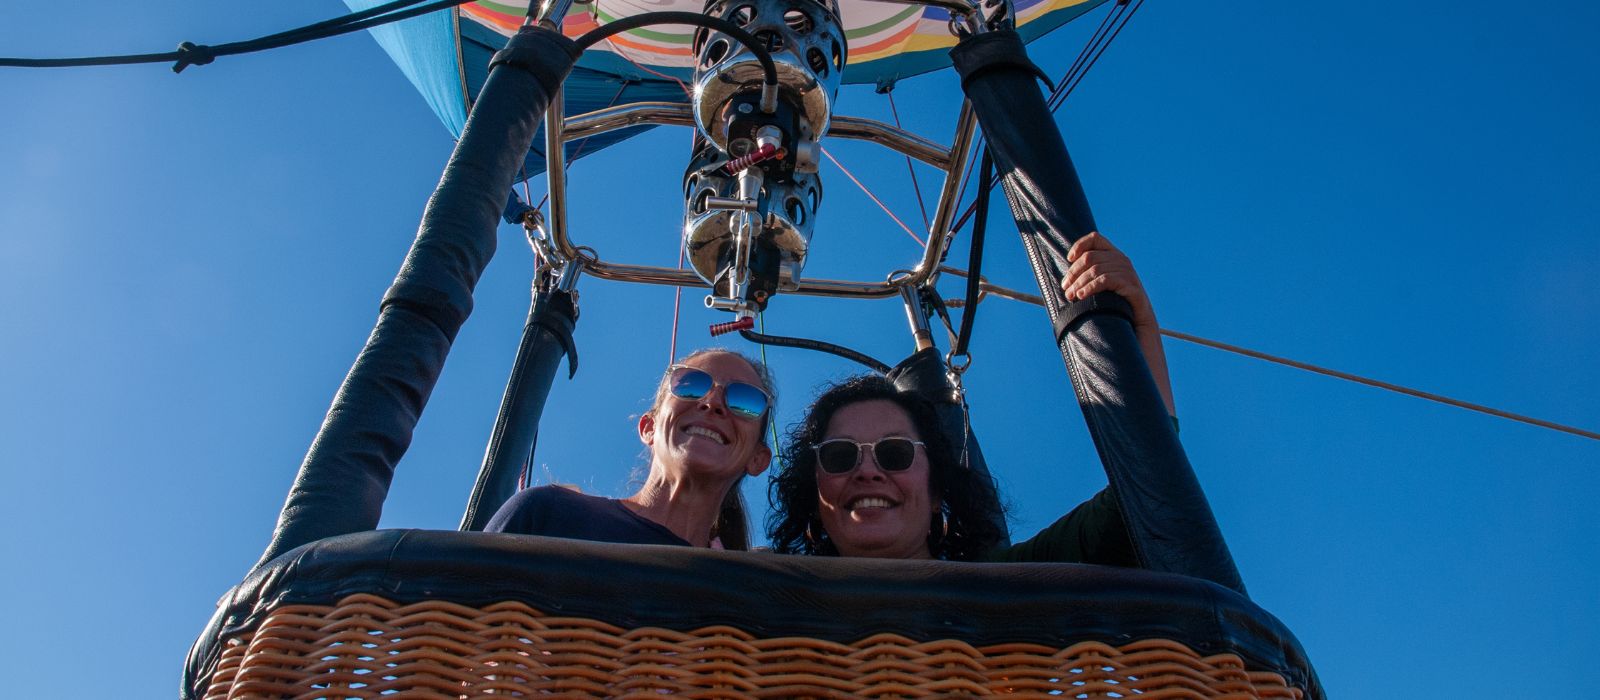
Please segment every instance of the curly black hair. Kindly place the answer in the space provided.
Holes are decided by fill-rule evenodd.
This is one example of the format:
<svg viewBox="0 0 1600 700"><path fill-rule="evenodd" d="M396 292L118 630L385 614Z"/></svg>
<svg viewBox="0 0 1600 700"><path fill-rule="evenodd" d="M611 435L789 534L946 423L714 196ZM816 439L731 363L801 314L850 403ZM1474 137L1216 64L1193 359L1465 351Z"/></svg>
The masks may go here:
<svg viewBox="0 0 1600 700"><path fill-rule="evenodd" d="M930 482L934 496L940 500L940 519L933 520L928 537L929 552L937 559L975 561L1002 542L1004 535L995 524L1003 521L1003 507L991 479L964 466L958 450L965 436L946 435L932 406L919 396L899 391L888 379L877 375L856 376L827 387L810 406L804 419L790 429L780 455L780 467L769 484L770 513L766 524L773 550L780 553L837 556L839 551L824 530L818 514L819 504L816 458L812 446L823 440L830 420L842 407L866 401L887 400L905 410L925 447L930 467Z"/></svg>

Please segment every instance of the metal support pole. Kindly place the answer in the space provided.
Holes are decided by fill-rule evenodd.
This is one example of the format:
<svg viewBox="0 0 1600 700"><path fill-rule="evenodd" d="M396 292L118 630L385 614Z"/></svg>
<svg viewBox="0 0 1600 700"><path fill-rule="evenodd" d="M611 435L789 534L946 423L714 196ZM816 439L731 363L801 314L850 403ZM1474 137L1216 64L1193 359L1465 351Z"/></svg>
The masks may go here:
<svg viewBox="0 0 1600 700"><path fill-rule="evenodd" d="M969 155L978 121L971 99L964 101L958 116L955 136L950 151L949 166L928 234L928 241L924 256L911 276L902 281L913 286L921 284L935 274L944 249L950 238L949 228L954 220L960 194L961 183L965 179L969 161Z"/></svg>
<svg viewBox="0 0 1600 700"><path fill-rule="evenodd" d="M577 259L577 252L568 243L566 208L566 174L563 132L565 121L563 114L564 106L564 90L559 90L552 96L550 106L545 116L545 149L547 165L546 171L548 190L549 214L547 218L550 233L562 255L568 259Z"/></svg>
<svg viewBox="0 0 1600 700"><path fill-rule="evenodd" d="M924 310L921 295L918 289L910 286L901 286L899 289L906 312L917 352L933 347L933 341L927 315Z"/></svg>
<svg viewBox="0 0 1600 700"><path fill-rule="evenodd" d="M533 19L539 25L545 28L554 30L558 29L573 4L573 0L542 0L538 11Z"/></svg>
<svg viewBox="0 0 1600 700"><path fill-rule="evenodd" d="M602 133L644 124L694 127L695 123L691 107L685 104L662 102L638 102L606 108L566 118L562 138L568 142L589 138ZM834 114L831 119L826 136L870 141L941 169L949 168L950 154L942 145L894 126L870 119Z"/></svg>

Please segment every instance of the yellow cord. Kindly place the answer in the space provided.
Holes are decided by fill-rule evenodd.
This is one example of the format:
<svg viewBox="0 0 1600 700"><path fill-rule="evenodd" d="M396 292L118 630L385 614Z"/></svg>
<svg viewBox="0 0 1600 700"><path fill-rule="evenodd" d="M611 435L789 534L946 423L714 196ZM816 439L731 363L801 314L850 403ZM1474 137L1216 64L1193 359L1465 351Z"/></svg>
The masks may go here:
<svg viewBox="0 0 1600 700"><path fill-rule="evenodd" d="M776 424L775 415L771 415L768 421L772 440L771 449L778 449L778 435L776 429ZM766 369L769 377L774 377L766 356L766 345L763 343L759 343L762 364ZM764 312L760 312L757 316L761 334L765 335L764 320ZM775 411L775 406L771 406L768 411Z"/></svg>

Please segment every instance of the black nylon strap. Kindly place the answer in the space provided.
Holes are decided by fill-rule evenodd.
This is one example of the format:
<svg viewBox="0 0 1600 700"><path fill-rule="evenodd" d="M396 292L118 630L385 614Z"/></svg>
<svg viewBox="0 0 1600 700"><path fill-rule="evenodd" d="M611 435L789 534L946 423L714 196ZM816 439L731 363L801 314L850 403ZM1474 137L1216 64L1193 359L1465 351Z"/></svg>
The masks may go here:
<svg viewBox="0 0 1600 700"><path fill-rule="evenodd" d="M952 52L953 66L961 77L963 86L976 77L990 70L1019 69L1028 72L1054 90L1054 83L1047 74L1027 57L1025 53L1017 49L1014 31L981 34L962 40L960 53Z"/></svg>
<svg viewBox="0 0 1600 700"><path fill-rule="evenodd" d="M961 324L955 345L952 349L952 357L968 355L968 347L976 316L981 284L982 251L985 237L993 170L993 158L986 147L982 157L979 174L980 190L978 194L976 215L971 236L969 262L967 273L965 301Z"/></svg>
<svg viewBox="0 0 1600 700"><path fill-rule="evenodd" d="M518 68L535 76L549 95L558 91L566 73L553 74L548 67L554 65L572 65L582 53L574 42L567 40L535 43L520 43L512 42L491 56L490 70L502 65Z"/></svg>
<svg viewBox="0 0 1600 700"><path fill-rule="evenodd" d="M548 331L560 343L568 359L569 371L569 379L574 378L578 364L577 350L573 333L578 315L578 311L569 294L559 294L551 298L550 305L541 307L535 314L531 321Z"/></svg>
<svg viewBox="0 0 1600 700"><path fill-rule="evenodd" d="M1064 335L1070 331L1080 319L1092 314L1107 314L1121 317L1131 323L1134 319L1132 306L1121 296L1112 292L1100 292L1086 299L1071 303L1066 306L1054 325L1055 336L1058 346Z"/></svg>

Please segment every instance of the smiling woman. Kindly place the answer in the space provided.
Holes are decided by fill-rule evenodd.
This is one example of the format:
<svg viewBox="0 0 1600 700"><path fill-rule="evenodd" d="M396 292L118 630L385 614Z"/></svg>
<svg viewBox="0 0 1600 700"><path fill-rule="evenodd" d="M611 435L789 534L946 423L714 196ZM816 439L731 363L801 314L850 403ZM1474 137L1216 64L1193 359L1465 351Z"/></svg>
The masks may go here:
<svg viewBox="0 0 1600 700"><path fill-rule="evenodd" d="M1015 545L1006 544L1003 509L992 481L957 449L961 439L946 432L933 407L915 392L904 391L888 378L872 375L849 379L824 391L790 434L779 472L771 484L768 529L776 552L909 559L1068 562L1137 567L1140 563L1120 502L1108 486L1031 539ZM1065 298L1079 302L1101 292L1114 293L1128 304L1139 350L1169 417L1175 410L1159 328L1151 301L1128 257L1095 231L1074 242L1065 256L1070 263L1061 284Z"/></svg>
<svg viewBox="0 0 1600 700"><path fill-rule="evenodd" d="M620 500L584 495L557 485L526 489L510 499L491 520L486 530L630 544L650 544L747 549L749 543L743 505L736 485L743 477L762 474L772 455L763 438L772 410L772 379L760 364L730 350L700 350L669 368L658 386L651 409L639 418L637 435L652 456L645 484L634 495Z"/></svg>
<svg viewBox="0 0 1600 700"><path fill-rule="evenodd" d="M848 379L825 390L790 433L781 457L782 467L770 485L771 514L767 526L775 551L784 553L973 560L1003 541L1000 499L988 477L963 467L929 404L898 390L888 379L872 374ZM904 444L895 445L896 437L911 441L911 460L905 460Z"/></svg>
<svg viewBox="0 0 1600 700"><path fill-rule="evenodd" d="M802 421L793 428L782 455L783 466L772 482L768 528L775 552L854 557L978 561L1078 562L1130 567L1138 565L1117 501L1106 488L1029 540L1008 546L999 527L1003 507L990 479L967 466L942 429L930 405L878 375L863 375L838 383L822 393Z"/></svg>
<svg viewBox="0 0 1600 700"><path fill-rule="evenodd" d="M926 448L908 413L889 400L877 399L850 404L840 409L829 422L828 439L813 447L818 463L819 518L826 532L833 534L842 555L925 559L930 557L931 524L940 502L933 497Z"/></svg>

